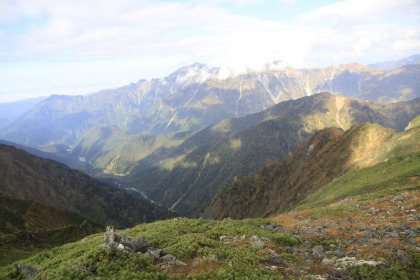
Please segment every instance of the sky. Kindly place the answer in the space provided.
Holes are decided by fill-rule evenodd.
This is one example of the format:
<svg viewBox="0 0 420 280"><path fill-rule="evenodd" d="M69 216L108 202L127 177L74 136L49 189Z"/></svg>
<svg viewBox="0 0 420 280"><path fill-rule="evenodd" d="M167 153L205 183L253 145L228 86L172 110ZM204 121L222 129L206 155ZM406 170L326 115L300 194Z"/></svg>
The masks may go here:
<svg viewBox="0 0 420 280"><path fill-rule="evenodd" d="M199 62L210 66L229 67L239 72L247 68L256 68L266 63L279 60L296 67L323 67L336 64L356 62L366 64L401 58L420 53L420 0L346 0L342 1L324 0L190 0L182 1L146 0L0 0L0 102L9 102L26 98L56 94L89 94L103 89L116 88L143 79L162 78L184 66Z"/></svg>

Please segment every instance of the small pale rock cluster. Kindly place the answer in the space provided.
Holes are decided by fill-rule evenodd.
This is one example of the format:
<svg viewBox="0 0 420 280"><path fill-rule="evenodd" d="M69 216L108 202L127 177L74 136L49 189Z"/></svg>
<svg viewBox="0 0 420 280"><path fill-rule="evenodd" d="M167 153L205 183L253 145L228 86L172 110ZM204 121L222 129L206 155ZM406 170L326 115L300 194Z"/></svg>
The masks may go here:
<svg viewBox="0 0 420 280"><path fill-rule="evenodd" d="M134 253L142 253L148 257L153 257L159 264L162 269L169 269L172 265L179 266L187 266L187 264L180 261L174 256L170 254L163 255L167 249L154 248L150 246L146 237L142 236L136 239L129 236L120 236L115 233L113 226L107 226L106 232L104 235L104 248L111 250L118 250L129 254Z"/></svg>
<svg viewBox="0 0 420 280"><path fill-rule="evenodd" d="M41 271L38 269L24 264L14 263L11 265L15 267L28 279L32 279L36 277Z"/></svg>

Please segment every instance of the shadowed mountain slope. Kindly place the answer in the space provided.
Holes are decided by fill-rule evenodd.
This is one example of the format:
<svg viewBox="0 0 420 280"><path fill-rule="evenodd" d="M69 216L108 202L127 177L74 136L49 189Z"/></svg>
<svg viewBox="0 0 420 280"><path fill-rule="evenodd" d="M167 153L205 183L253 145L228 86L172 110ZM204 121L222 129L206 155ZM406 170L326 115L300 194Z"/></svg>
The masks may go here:
<svg viewBox="0 0 420 280"><path fill-rule="evenodd" d="M129 226L141 222L152 221L169 217L173 215L166 210L160 208L146 201L138 199L122 191L95 180L80 172L71 169L66 166L50 160L40 158L19 149L5 145L0 145L0 186L0 193L7 196L26 200L30 199L38 203L56 208L61 210L74 212L84 215L101 224L112 224L124 226Z"/></svg>
<svg viewBox="0 0 420 280"><path fill-rule="evenodd" d="M7 234L23 230L28 231L33 231L41 229L46 230L66 226L72 224L81 224L85 220L89 221L89 223L97 227L101 225L95 223L90 219L79 214L71 212L62 211L52 207L45 206L30 200L21 200L0 195L0 213L1 217L0 222L0 234Z"/></svg>

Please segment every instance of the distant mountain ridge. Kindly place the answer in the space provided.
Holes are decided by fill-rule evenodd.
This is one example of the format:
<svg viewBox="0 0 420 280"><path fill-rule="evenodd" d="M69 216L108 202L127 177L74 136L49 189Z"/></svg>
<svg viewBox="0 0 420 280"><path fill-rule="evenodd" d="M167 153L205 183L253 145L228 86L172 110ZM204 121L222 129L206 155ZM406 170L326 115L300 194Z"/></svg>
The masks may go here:
<svg viewBox="0 0 420 280"><path fill-rule="evenodd" d="M414 99L420 96L420 65L416 64L407 65L389 72L359 64L348 64L316 69L297 69L277 63L273 63L258 71L250 70L246 73L224 75L224 70L196 63L187 67L181 68L165 78L148 81L143 80L114 90L105 90L90 96L52 96L37 105L4 129L0 137L9 141L32 146L59 144L73 145L91 128L97 126L114 126L132 133L150 133L154 135L185 131L194 131L216 123L225 119L239 117L258 112L286 100L295 99L325 91L364 100L391 102Z"/></svg>
<svg viewBox="0 0 420 280"><path fill-rule="evenodd" d="M390 71L411 64L419 64L420 62L420 54L416 54L402 59L397 60L393 60L375 63L374 64L370 64L369 66L381 69L385 71Z"/></svg>
<svg viewBox="0 0 420 280"><path fill-rule="evenodd" d="M396 134L391 130L375 124L364 124L352 127L344 132L334 128L329 128L316 133L308 142L289 157L281 162L270 165L233 183L218 192L204 212L205 218L222 219L228 217L239 219L255 217L262 217L280 213L294 206L321 188L349 171L367 167L385 161L391 157L400 156L420 151L420 116L413 120L405 131Z"/></svg>
<svg viewBox="0 0 420 280"><path fill-rule="evenodd" d="M47 98L48 97L36 97L38 98L33 98L25 99L20 101L0 103L0 128L5 126L13 121L31 108L38 103Z"/></svg>

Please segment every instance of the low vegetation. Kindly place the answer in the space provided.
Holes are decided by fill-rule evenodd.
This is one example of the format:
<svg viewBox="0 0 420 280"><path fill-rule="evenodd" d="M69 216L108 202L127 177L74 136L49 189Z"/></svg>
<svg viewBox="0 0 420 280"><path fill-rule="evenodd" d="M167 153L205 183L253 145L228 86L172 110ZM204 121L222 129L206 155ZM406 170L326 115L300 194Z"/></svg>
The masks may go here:
<svg viewBox="0 0 420 280"><path fill-rule="evenodd" d="M302 210L310 208L319 216L329 213L341 211L346 212L353 211L357 209L354 205L332 205L347 197L356 196L361 196L360 201L385 197L388 195L395 195L408 190L420 189L420 152L416 152L408 155L394 157L384 162L371 167L364 168L347 173L340 178L329 184L323 187L317 192L299 204L296 208Z"/></svg>
<svg viewBox="0 0 420 280"><path fill-rule="evenodd" d="M295 246L302 242L300 237L282 233L277 233L272 229L263 228L271 220L248 220L240 221L230 220L221 222L196 219L177 218L172 220L160 221L149 224L141 224L129 230L120 231L118 234L134 237L146 236L151 246L157 248L166 248L166 254L170 254L187 265L165 268L151 257L147 257L140 253L132 254L116 251L110 251L102 247L103 241L103 234L95 234L81 241L64 245L47 251L41 252L25 260L19 262L41 270L36 279L88 279L92 278L105 279L251 279L283 279L284 274L264 269L264 263L274 256L283 253L285 246ZM5 266L0 271L0 279L21 279L22 275L14 266ZM255 240L265 237L263 243L255 243Z"/></svg>

